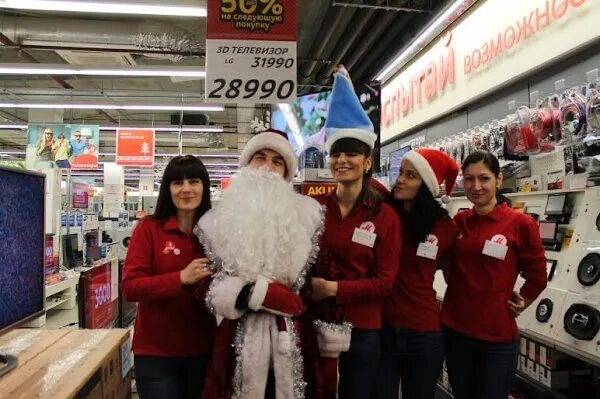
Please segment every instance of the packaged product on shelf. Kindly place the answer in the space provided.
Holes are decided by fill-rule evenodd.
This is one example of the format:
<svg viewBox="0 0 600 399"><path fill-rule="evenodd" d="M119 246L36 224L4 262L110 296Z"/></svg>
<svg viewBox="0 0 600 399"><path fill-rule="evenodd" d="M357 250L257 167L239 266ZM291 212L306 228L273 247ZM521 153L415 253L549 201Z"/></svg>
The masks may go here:
<svg viewBox="0 0 600 399"><path fill-rule="evenodd" d="M553 173L550 173L546 175L546 189L549 190L554 190L563 189L563 185L565 174L561 172L557 172Z"/></svg>
<svg viewBox="0 0 600 399"><path fill-rule="evenodd" d="M583 138L584 129L586 122L586 113L585 98L581 92L581 88L573 88L563 92L560 110L561 114L561 125L562 131L569 141L577 141Z"/></svg>
<svg viewBox="0 0 600 399"><path fill-rule="evenodd" d="M534 175L534 176L523 178L517 179L517 190L520 192L527 192L538 191L542 190L542 182L541 175Z"/></svg>

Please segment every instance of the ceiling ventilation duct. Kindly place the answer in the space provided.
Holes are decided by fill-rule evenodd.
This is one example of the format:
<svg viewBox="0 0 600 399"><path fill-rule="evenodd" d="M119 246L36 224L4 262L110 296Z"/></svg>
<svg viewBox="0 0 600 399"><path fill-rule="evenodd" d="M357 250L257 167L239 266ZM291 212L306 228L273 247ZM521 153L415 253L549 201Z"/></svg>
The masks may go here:
<svg viewBox="0 0 600 399"><path fill-rule="evenodd" d="M177 25L149 20L137 22L125 21L84 20L78 19L56 18L20 17L2 16L0 20L0 31L18 45L47 47L59 49L67 47L86 48L122 49L142 52L146 50L158 50L182 54L158 54L161 58L170 57L176 61L186 58L198 58L198 54L203 54L205 47L204 43L198 39L204 36L198 32L204 31L204 23L188 24Z"/></svg>
<svg viewBox="0 0 600 399"><path fill-rule="evenodd" d="M173 52L177 52L180 54L153 54L148 56L152 58L161 58L176 62L186 59L199 58L196 54L205 52L205 47L203 43L197 40L190 34L186 32L182 32L160 33L153 32L149 33L140 33L135 36L134 41L135 45L141 50L156 50ZM188 53L191 55L184 55Z"/></svg>

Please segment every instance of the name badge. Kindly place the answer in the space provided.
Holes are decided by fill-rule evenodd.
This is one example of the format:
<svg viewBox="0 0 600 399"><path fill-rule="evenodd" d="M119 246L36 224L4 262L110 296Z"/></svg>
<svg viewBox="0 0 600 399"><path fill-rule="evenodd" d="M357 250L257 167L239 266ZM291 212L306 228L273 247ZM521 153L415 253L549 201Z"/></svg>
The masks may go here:
<svg viewBox="0 0 600 399"><path fill-rule="evenodd" d="M359 228L355 228L354 233L352 237L352 241L370 248L373 248L377 235L377 234L369 232L365 230Z"/></svg>
<svg viewBox="0 0 600 399"><path fill-rule="evenodd" d="M508 245L500 244L486 239L482 254L493 257L502 260L504 260L508 249Z"/></svg>
<svg viewBox="0 0 600 399"><path fill-rule="evenodd" d="M417 256L433 260L436 260L439 247L436 245L426 242L421 242L418 246L416 254Z"/></svg>

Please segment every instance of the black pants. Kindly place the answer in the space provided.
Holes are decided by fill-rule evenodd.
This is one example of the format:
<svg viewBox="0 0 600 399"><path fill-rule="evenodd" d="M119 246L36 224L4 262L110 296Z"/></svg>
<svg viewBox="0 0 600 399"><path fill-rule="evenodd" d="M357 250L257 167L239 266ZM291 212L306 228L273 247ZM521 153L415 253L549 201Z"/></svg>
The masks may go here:
<svg viewBox="0 0 600 399"><path fill-rule="evenodd" d="M162 357L135 355L135 376L137 389L140 399L198 399L202 391L208 358L208 356L184 357Z"/></svg>
<svg viewBox="0 0 600 399"><path fill-rule="evenodd" d="M382 333L382 353L379 376L379 383L376 388L376 392L373 397L377 399L398 399L400 386L402 390L402 399L434 399L437 381L442 368L444 356L444 332L422 332L385 326Z"/></svg>
<svg viewBox="0 0 600 399"><path fill-rule="evenodd" d="M446 360L449 380L455 399L506 399L510 393L512 383L517 366L518 356L518 342L504 343L495 343L478 340L450 329L446 329Z"/></svg>
<svg viewBox="0 0 600 399"><path fill-rule="evenodd" d="M340 399L365 399L370 397L374 387L378 381L377 374L380 357L381 343L381 330L370 330L354 328L352 331L351 342L349 351L341 354L339 360L339 386L338 390Z"/></svg>

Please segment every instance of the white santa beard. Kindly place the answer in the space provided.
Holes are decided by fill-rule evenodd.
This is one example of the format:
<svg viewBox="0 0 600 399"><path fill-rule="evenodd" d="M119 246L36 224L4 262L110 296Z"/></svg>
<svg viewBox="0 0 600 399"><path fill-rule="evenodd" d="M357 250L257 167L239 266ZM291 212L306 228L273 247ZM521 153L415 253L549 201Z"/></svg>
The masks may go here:
<svg viewBox="0 0 600 399"><path fill-rule="evenodd" d="M229 274L236 275L250 282L254 282L260 274L269 279L292 287L305 268L313 246L313 238L318 222L307 223L307 220L321 220L318 206L307 207L306 199L293 191L293 188L278 175L263 169L255 169L246 167L241 169L240 174L233 178L228 188L224 191L222 199L215 209L214 231L209 233L211 245L215 254L220 258L223 269Z"/></svg>

